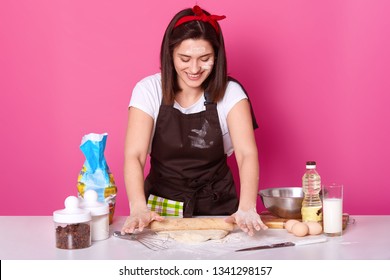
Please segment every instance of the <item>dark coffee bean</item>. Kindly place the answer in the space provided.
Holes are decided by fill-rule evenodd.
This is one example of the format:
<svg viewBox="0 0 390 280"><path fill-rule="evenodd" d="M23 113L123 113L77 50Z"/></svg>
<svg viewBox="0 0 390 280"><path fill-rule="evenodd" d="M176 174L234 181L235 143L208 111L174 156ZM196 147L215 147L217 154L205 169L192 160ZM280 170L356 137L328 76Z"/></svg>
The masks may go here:
<svg viewBox="0 0 390 280"><path fill-rule="evenodd" d="M64 227L58 226L56 229L56 247L62 249L79 249L89 247L91 244L90 225L83 223L77 224L70 224Z"/></svg>

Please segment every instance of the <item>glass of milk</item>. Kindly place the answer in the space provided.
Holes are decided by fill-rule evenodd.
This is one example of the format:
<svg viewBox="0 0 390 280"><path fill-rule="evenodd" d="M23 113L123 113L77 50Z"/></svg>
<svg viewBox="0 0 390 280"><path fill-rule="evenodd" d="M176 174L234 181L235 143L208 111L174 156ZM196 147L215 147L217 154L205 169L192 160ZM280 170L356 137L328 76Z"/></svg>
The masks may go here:
<svg viewBox="0 0 390 280"><path fill-rule="evenodd" d="M333 183L328 185L323 185L322 193L323 203L323 230L325 235L330 236L342 236L343 214L343 185L341 184Z"/></svg>

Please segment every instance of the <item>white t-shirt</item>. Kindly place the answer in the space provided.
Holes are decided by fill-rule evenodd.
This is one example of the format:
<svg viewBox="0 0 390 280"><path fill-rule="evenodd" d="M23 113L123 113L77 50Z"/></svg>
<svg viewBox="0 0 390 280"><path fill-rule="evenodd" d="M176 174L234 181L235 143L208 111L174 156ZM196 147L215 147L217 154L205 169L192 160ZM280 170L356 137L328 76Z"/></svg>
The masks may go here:
<svg viewBox="0 0 390 280"><path fill-rule="evenodd" d="M129 107L134 107L139 109L151 116L154 120L153 136L162 99L161 74L158 73L147 77L137 83L133 90L130 102ZM222 132L224 145L224 151L229 157L233 152L233 148L227 124L227 115L236 103L243 99L247 99L247 97L240 85L235 82L229 81L227 87L224 98L217 103L217 109ZM174 107L182 112L182 113L187 114L197 113L206 110L204 103L205 99L203 94L200 99L194 104L186 108L181 107L177 102L174 103Z"/></svg>

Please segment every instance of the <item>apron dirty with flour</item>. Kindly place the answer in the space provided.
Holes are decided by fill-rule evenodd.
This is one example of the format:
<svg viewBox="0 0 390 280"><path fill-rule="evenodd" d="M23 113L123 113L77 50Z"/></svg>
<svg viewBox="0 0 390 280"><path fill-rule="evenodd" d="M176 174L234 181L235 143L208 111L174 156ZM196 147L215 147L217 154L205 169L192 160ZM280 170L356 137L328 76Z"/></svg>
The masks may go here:
<svg viewBox="0 0 390 280"><path fill-rule="evenodd" d="M194 215L230 215L237 211L238 201L236 190L232 175L226 161L226 155L224 151L223 138L218 116L217 105L211 102L205 101L206 111L190 114L184 114L171 105L161 105L158 114L151 152L151 167L150 172L145 181L145 193L148 198L150 194L175 201L184 202L183 217L190 217ZM209 96L205 95L206 101Z"/></svg>

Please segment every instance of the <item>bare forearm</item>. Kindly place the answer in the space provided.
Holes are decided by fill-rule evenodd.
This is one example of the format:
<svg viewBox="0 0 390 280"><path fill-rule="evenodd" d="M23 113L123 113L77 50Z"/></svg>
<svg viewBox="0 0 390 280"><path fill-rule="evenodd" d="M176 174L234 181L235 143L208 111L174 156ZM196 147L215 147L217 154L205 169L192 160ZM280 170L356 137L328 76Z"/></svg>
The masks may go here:
<svg viewBox="0 0 390 280"><path fill-rule="evenodd" d="M129 158L125 160L124 171L125 184L129 203L130 208L134 210L137 209L146 209L146 201L144 191L144 164L135 158Z"/></svg>
<svg viewBox="0 0 390 280"><path fill-rule="evenodd" d="M251 209L256 208L257 195L258 191L259 173L259 167L257 154L254 153L250 155L241 156L243 157L237 159L238 166L239 170L240 182L240 195L239 208L243 210L247 210Z"/></svg>
<svg viewBox="0 0 390 280"><path fill-rule="evenodd" d="M126 133L125 150L124 176L126 189L130 208L132 212L137 209L142 210L146 209L146 204L144 190L144 169L147 157L148 150L153 128L153 119L146 113L136 108L132 107L129 110L128 128Z"/></svg>

